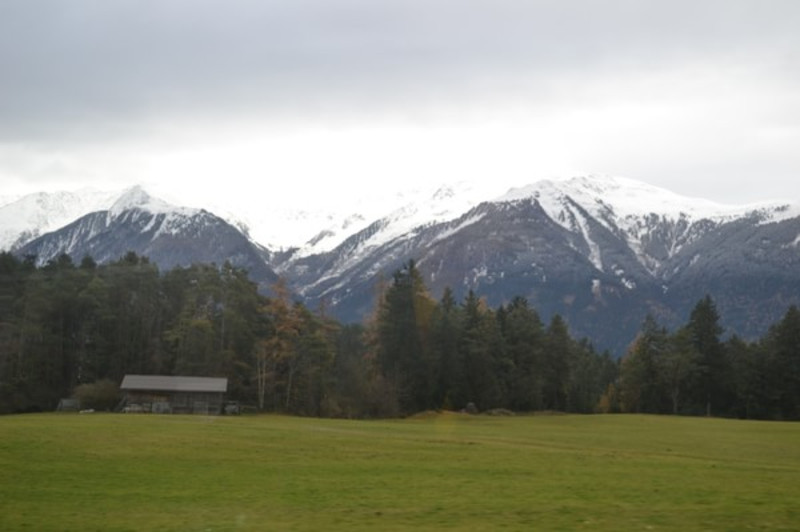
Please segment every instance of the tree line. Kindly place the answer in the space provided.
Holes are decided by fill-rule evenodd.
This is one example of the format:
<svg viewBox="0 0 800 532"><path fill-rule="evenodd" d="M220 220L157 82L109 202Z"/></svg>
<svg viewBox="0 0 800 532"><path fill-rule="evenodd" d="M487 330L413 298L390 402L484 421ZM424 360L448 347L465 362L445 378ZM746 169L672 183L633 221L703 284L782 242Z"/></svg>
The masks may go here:
<svg viewBox="0 0 800 532"><path fill-rule="evenodd" d="M705 296L693 309L686 325L671 333L649 316L645 319L640 332L620 364L619 378L609 388L601 400L604 410L611 411L704 415L759 419L800 420L800 310L795 306L790 307L782 319L771 327L764 337L755 342L748 342L734 335L723 341L719 315L711 297Z"/></svg>
<svg viewBox="0 0 800 532"><path fill-rule="evenodd" d="M362 324L342 324L326 314L324 307L313 310L294 300L284 282L277 282L269 297L261 295L245 271L230 265L199 264L162 272L146 258L130 253L113 263L100 266L87 256L77 265L65 254L38 268L33 259L0 252L0 413L52 410L60 400L88 387L113 389L125 374L160 374L228 377L228 397L263 410L310 416L375 417L403 415L430 409L458 409L585 412L651 412L790 419L798 418L800 313L793 307L762 341L749 343L735 337L722 341L715 308L709 297L699 302L686 327L670 334L649 317L628 353L619 361L607 353L597 353L589 341L572 339L565 321L557 314L545 323L521 296L493 310L472 291L459 303L448 288L438 301L430 295L413 260L404 265L380 291L373 315Z"/></svg>

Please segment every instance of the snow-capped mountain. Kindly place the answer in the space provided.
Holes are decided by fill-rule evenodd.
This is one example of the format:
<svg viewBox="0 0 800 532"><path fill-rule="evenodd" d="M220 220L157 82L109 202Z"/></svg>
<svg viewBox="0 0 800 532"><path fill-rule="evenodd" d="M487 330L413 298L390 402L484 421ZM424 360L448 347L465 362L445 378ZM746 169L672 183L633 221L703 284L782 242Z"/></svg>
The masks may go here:
<svg viewBox="0 0 800 532"><path fill-rule="evenodd" d="M39 236L58 229L80 217L95 211L107 209L120 195L122 191L100 191L92 189L84 189L72 192L64 191L50 193L42 192L28 195L18 198L8 198L0 203L0 250L12 250L21 246Z"/></svg>
<svg viewBox="0 0 800 532"><path fill-rule="evenodd" d="M14 249L19 254L35 254L42 263L65 251L78 260L87 253L100 262L115 260L130 250L149 257L163 269L195 262L231 263L248 269L252 279L267 288L280 273L297 295L312 307L324 301L329 312L346 321L360 320L374 309L377 286L408 260L414 258L435 298L448 286L461 298L470 289L497 306L516 296L526 297L545 319L557 313L566 318L575 334L586 336L620 355L648 312L669 327L683 322L696 301L706 293L713 296L727 327L743 336L759 336L793 304L800 304L800 210L797 203L775 202L732 207L681 195L636 181L608 176L583 176L564 181L542 181L493 197L482 190L461 185L443 186L360 204L353 210L306 211L275 208L257 212L239 211L223 220L205 210L174 207L137 188L106 198L105 206ZM69 214L42 203L41 211L48 222L35 225L41 232ZM12 231L25 223L1 225L11 242L26 241ZM18 199L19 205L39 205L33 197ZM259 245L267 235L272 246ZM0 207L0 215L8 215L8 206Z"/></svg>
<svg viewBox="0 0 800 532"><path fill-rule="evenodd" d="M745 217L758 217L762 222L779 221L800 215L799 205L782 202L767 202L745 205L724 205L703 199L681 196L665 189L626 178L593 175L578 177L562 182L545 180L529 186L509 191L494 202L537 201L552 219L568 230L582 232L591 252L591 260L600 271L604 270L602 251L592 240L586 229L587 214L612 232L624 238L643 266L656 276L667 274L661 270L662 265L710 228Z"/></svg>
<svg viewBox="0 0 800 532"><path fill-rule="evenodd" d="M683 197L666 190L633 180L606 176L584 176L565 181L543 181L513 190L488 202L497 205L537 204L548 218L567 231L580 237L572 246L585 250L584 255L599 272L619 271L618 265L606 259L608 243L601 245L597 233L601 229L615 239L621 239L648 274L654 277L668 277L671 273L665 269L669 260L712 228L744 217L756 217L762 223L769 221L775 222L800 215L796 205L781 203L764 203L741 206L727 206L701 199ZM297 263L301 272L307 273L306 258L324 255L326 259L314 282L301 284L301 292L308 292L329 279L341 276L365 260L374 266L367 272L381 270L381 263L374 258L375 252L383 246L411 240L427 227L458 220L483 199L472 191L454 187L442 187L428 197L418 199L371 223L332 250L300 248L305 252L285 254L277 266L279 271L290 272ZM453 224L445 225L447 233L437 236L436 242L473 224L486 214L478 211Z"/></svg>
<svg viewBox="0 0 800 532"><path fill-rule="evenodd" d="M35 239L16 250L19 255L35 255L38 264L43 264L63 253L70 255L74 261L79 261L85 256L91 256L97 263L116 261L130 251L147 257L164 270L196 263L215 263L220 265L226 261L248 270L252 278L266 287L278 278L267 264L268 252L250 240L239 230L220 218L204 210L173 206L148 194L141 187L133 187L125 192L107 209L90 213L59 229Z"/></svg>
<svg viewBox="0 0 800 532"><path fill-rule="evenodd" d="M276 264L276 269L280 272L287 271L297 262L309 257L334 254L337 258L326 266L326 272L314 282L321 283L328 278L340 275L352 266L365 260L373 250L377 249L389 242L406 240L413 237L418 230L427 226L445 222L456 218L476 205L482 200L479 190L465 183L452 186L444 185L434 189L423 189L415 190L395 198L399 205L390 212L379 217L369 219L359 215L359 223L348 227L349 232L341 231L324 230L302 247L291 249L280 257ZM304 285L303 291L313 287Z"/></svg>
<svg viewBox="0 0 800 532"><path fill-rule="evenodd" d="M619 352L634 335L644 316L650 312L670 326L683 320L694 303L707 292L719 298L720 310L730 316L743 315L737 307L755 308L764 298L775 303L754 316L732 320L732 327L744 335L760 334L786 310L786 302L800 303L800 248L800 220L797 205L777 202L731 207L684 197L631 180L590 175L563 182L542 181L475 206L454 217L447 216L425 223L425 217L384 216L330 252L285 260L277 266L309 303L324 301L331 310L346 319L358 320L374 308L376 279L386 279L409 258L414 258L436 298L447 285L462 297L471 288L497 306L521 294L546 317L558 313L566 317L577 334L585 335Z"/></svg>
<svg viewBox="0 0 800 532"><path fill-rule="evenodd" d="M353 235L365 229L378 220L385 220L385 230L373 236L372 246L380 239L386 240L402 235L418 226L448 220L458 216L473 206L487 199L486 187L479 187L469 183L460 182L449 184L438 184L406 190L395 194L388 194L379 190L353 192L354 197L341 204L330 202L320 207L283 205L280 201L273 201L267 206L240 205L235 210L223 203L212 204L208 208L245 232L255 241L277 252L281 252L296 259L331 251Z"/></svg>

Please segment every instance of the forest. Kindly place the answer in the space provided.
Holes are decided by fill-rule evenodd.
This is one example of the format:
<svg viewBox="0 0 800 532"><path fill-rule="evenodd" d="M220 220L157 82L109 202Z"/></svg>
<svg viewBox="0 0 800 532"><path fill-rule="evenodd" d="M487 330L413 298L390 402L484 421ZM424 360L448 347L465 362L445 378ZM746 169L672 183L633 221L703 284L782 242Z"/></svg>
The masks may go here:
<svg viewBox="0 0 800 532"><path fill-rule="evenodd" d="M649 316L643 316L641 331L621 358L595 351L590 339L573 339L565 321L557 314L545 322L522 296L494 309L472 292L458 302L447 289L438 301L430 295L414 262L410 260L376 291L375 313L362 324L342 324L328 315L325 308L309 309L295 299L281 280L273 287L269 297L260 294L244 270L229 265L200 264L162 272L146 258L131 252L113 263L99 265L87 256L78 265L66 254L38 268L34 259L0 252L0 414L54 410L62 398L79 397L86 407L114 409L118 384L126 373L228 377L228 397L260 411L324 417L391 417L438 409L485 411L497 413L547 411L586 413L605 412L637 412L791 420L800 419L800 311L792 306L764 337L752 342L724 333L713 300L708 295L697 303L683 328L669 332Z"/></svg>

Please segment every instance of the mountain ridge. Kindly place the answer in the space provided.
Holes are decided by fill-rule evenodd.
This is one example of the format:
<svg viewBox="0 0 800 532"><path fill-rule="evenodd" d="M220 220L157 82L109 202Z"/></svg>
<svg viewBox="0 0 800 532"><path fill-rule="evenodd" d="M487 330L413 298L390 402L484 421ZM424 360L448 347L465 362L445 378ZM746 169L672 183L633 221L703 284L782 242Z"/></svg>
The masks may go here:
<svg viewBox="0 0 800 532"><path fill-rule="evenodd" d="M101 264L119 259L131 251L148 258L162 269L190 266L195 263L215 263L221 265L225 262L247 269L256 282L265 290L277 280L277 276L269 266L269 251L253 242L237 228L213 214L201 209L175 207L148 194L138 186L124 192L107 210L100 210L85 215L57 230L32 240L15 250L18 255L36 257L36 263L42 265L62 254L67 254L77 261L88 255Z"/></svg>
<svg viewBox="0 0 800 532"><path fill-rule="evenodd" d="M44 262L60 252L98 254L101 263L132 248L167 269L196 261L221 263L232 258L265 289L281 274L297 296L309 305L324 305L333 315L345 321L360 321L374 309L377 286L408 259L416 259L434 298L448 285L460 297L472 289L493 305L503 305L516 295L526 297L545 319L557 313L565 317L575 332L621 354L648 312L669 325L681 322L696 299L709 292L725 311L735 316L728 325L733 332L756 336L800 297L800 217L796 202L762 202L741 206L722 205L698 198L688 198L633 180L604 176L581 176L565 181L541 181L482 201L479 192L453 187L435 187L406 197L406 202L368 222L367 216L355 213L328 220L339 225L333 230L324 226L308 242L280 250L258 244L240 225L201 209L173 206L136 187L127 189L104 209L83 216L73 223L17 246L14 252L36 254ZM348 218L355 220L350 226L340 223Z"/></svg>

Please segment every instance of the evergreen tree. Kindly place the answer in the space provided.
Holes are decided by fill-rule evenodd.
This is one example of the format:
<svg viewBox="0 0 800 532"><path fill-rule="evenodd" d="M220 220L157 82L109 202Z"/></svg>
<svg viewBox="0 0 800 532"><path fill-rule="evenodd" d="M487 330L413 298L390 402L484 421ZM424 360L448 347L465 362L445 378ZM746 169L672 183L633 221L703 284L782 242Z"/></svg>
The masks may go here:
<svg viewBox="0 0 800 532"><path fill-rule="evenodd" d="M177 317L165 334L171 353L172 367L171 371L178 375L215 376L223 374L219 328L222 294L221 280L218 269L212 265L192 265L181 278L187 284L181 287L183 291L182 304Z"/></svg>
<svg viewBox="0 0 800 532"><path fill-rule="evenodd" d="M545 338L543 325L536 311L530 308L526 299L521 297L515 297L508 306L497 311L499 316L502 310L501 328L507 354L513 365L509 376L508 391L508 407L513 410L522 411L534 411L542 408L543 400L544 376Z"/></svg>
<svg viewBox="0 0 800 532"><path fill-rule="evenodd" d="M258 294L257 285L249 279L245 270L237 268L226 262L220 271L221 283L221 297L217 314L216 326L219 332L217 336L220 350L222 374L228 376L228 394L253 401L256 396L253 374L254 361L253 356L260 325L260 316L259 311L263 298Z"/></svg>
<svg viewBox="0 0 800 532"><path fill-rule="evenodd" d="M287 408L288 412L306 415L320 416L328 413L328 397L333 389L333 381L331 376L335 350L334 345L335 325L308 310L303 304L295 303L295 313L299 319L299 328L294 344L294 384L292 388L292 408Z"/></svg>
<svg viewBox="0 0 800 532"><path fill-rule="evenodd" d="M121 380L126 373L153 373L153 361L159 359L161 355L162 325L160 281L158 268L145 257L140 257L131 252L118 261L108 265L102 272L109 285L109 308L105 311L110 314L113 330L109 332L111 339L113 365L110 377L114 380Z"/></svg>
<svg viewBox="0 0 800 532"><path fill-rule="evenodd" d="M552 318L546 330L545 339L544 377L542 394L543 398L543 407L548 410L567 411L569 407L569 391L574 351L566 323L560 315L556 314Z"/></svg>
<svg viewBox="0 0 800 532"><path fill-rule="evenodd" d="M767 377L774 411L779 419L794 420L800 419L800 309L795 306L791 306L781 321L770 330L766 343L769 361L767 371Z"/></svg>
<svg viewBox="0 0 800 532"><path fill-rule="evenodd" d="M438 303L431 299L413 260L396 273L383 294L373 322L365 327L342 325L293 301L285 283L278 283L274 298L261 297L245 271L230 265L199 265L174 269L161 276L155 265L131 252L109 265L99 265L86 256L77 267L66 254L37 269L33 257L21 259L0 252L0 413L51 409L74 389L84 391L119 382L125 373L154 373L228 376L229 396L267 408L302 415L361 417L397 415L432 408L462 408L471 400L483 410L500 406L514 410L615 411L728 414L749 418L800 419L800 310L792 306L759 342L751 344L735 337L722 344L718 312L709 296L697 303L686 326L670 335L649 316L625 357L618 363L607 354L597 355L588 341L573 341L563 319L555 315L545 329L535 310L521 296L493 311L472 291L459 306L448 288Z"/></svg>
<svg viewBox="0 0 800 532"><path fill-rule="evenodd" d="M639 334L621 363L620 374L620 399L622 409L627 412L633 412L662 413L668 411L664 382L663 363L668 347L668 336L666 330L658 324L652 316L648 315L645 319Z"/></svg>
<svg viewBox="0 0 800 532"><path fill-rule="evenodd" d="M725 349L728 354L731 366L732 382L732 388L734 399L731 405L731 413L737 417L748 419L758 418L766 416L768 406L764 403L767 395L767 389L761 364L762 357L760 350L735 335L726 342Z"/></svg>
<svg viewBox="0 0 800 532"><path fill-rule="evenodd" d="M432 357L432 351L430 343L430 322L435 304L429 295L415 263L412 259L401 269L394 273L392 285L388 288L379 308L377 322L377 336L378 344L377 359L384 375L397 391L400 408L402 412L408 413L438 407L435 403L436 364Z"/></svg>
<svg viewBox="0 0 800 532"><path fill-rule="evenodd" d="M459 348L464 360L466 391L467 400L476 404L479 409L486 409L501 406L500 390L496 371L500 341L500 332L496 321L491 311L484 302L477 297L474 292L470 290L463 304L463 331Z"/></svg>
<svg viewBox="0 0 800 532"><path fill-rule="evenodd" d="M374 404L374 400L369 397L370 379L374 373L373 361L369 358L365 339L366 333L364 327L360 324L348 324L339 326L336 332L335 345L335 353L331 369L332 388L326 406L326 415L333 417L358 418L378 414L367 405Z"/></svg>
<svg viewBox="0 0 800 532"><path fill-rule="evenodd" d="M600 397L608 390L608 386L616 381L617 373L616 365L608 352L598 355L591 344L586 339L573 345L574 353L572 367L570 371L570 384L568 393L569 401L569 412L592 413L598 410Z"/></svg>
<svg viewBox="0 0 800 532"><path fill-rule="evenodd" d="M692 311L686 327L691 337L692 343L698 354L697 366L699 374L693 396L696 403L709 416L716 412L721 410L725 401L727 374L727 363L725 357L724 347L720 339L723 330L719 323L719 317L716 306L710 296L706 295L703 299L698 302Z"/></svg>
<svg viewBox="0 0 800 532"><path fill-rule="evenodd" d="M459 344L462 331L462 314L453 296L452 290L447 286L439 303L435 308L431 321L431 337L432 359L439 362L437 372L438 378L434 394L434 404L446 409L463 408L469 400L465 372L465 364Z"/></svg>
<svg viewBox="0 0 800 532"><path fill-rule="evenodd" d="M667 350L661 364L660 371L672 405L671 413L676 416L680 411L680 406L686 391L690 388L698 373L698 353L692 341L689 329L684 328L669 337Z"/></svg>
<svg viewBox="0 0 800 532"><path fill-rule="evenodd" d="M77 296L77 307L83 316L82 325L79 335L79 382L84 383L91 383L111 375L114 364L112 357L114 347L109 333L115 326L113 319L108 312L110 305L109 296L110 292L109 283L101 276L95 273Z"/></svg>
<svg viewBox="0 0 800 532"><path fill-rule="evenodd" d="M23 263L9 252L0 252L0 414L14 411L18 400L19 377L18 358L20 351L20 339L21 323L20 306L24 296L24 288L28 273L23 267Z"/></svg>

